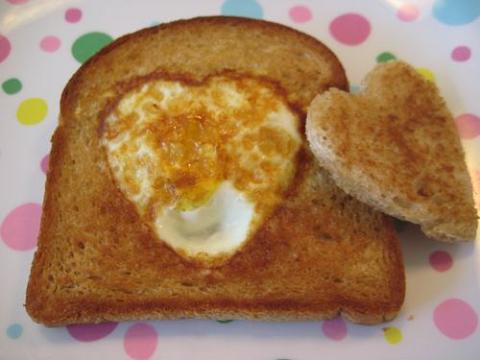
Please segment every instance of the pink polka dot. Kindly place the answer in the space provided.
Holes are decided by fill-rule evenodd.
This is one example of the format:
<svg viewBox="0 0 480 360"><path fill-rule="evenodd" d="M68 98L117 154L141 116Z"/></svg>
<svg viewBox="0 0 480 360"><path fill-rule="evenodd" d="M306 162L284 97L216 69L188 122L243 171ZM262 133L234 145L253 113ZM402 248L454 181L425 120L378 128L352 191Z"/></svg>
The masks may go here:
<svg viewBox="0 0 480 360"><path fill-rule="evenodd" d="M444 251L435 251L430 254L429 258L429 262L433 269L439 272L444 272L448 270L452 267L453 263L452 257L451 256L448 252Z"/></svg>
<svg viewBox="0 0 480 360"><path fill-rule="evenodd" d="M10 2L8 3L16 5L23 4L29 1L30 0L7 0L7 2Z"/></svg>
<svg viewBox="0 0 480 360"><path fill-rule="evenodd" d="M127 354L133 359L138 360L142 360L150 358L152 356L156 349L158 341L158 336L157 332L155 328L148 324L144 323L138 323L129 327L125 335L124 340L124 348Z"/></svg>
<svg viewBox="0 0 480 360"><path fill-rule="evenodd" d="M338 317L337 318L330 320L323 321L322 326L322 330L325 336L335 341L339 341L345 338L347 334L347 330L345 322L342 318Z"/></svg>
<svg viewBox="0 0 480 360"><path fill-rule="evenodd" d="M297 5L290 8L289 13L291 20L297 23L303 23L308 21L312 19L312 13L310 9L306 6L301 5Z"/></svg>
<svg viewBox="0 0 480 360"><path fill-rule="evenodd" d="M82 11L78 8L70 8L66 10L65 15L65 20L70 23L74 23L79 22L82 16Z"/></svg>
<svg viewBox="0 0 480 360"><path fill-rule="evenodd" d="M452 339L463 339L473 334L477 328L478 322L478 316L472 307L463 300L453 298L445 301L438 305L434 310L433 319L436 326L444 335Z"/></svg>
<svg viewBox="0 0 480 360"><path fill-rule="evenodd" d="M331 22L329 27L331 35L339 42L346 45L358 45L364 42L368 37L371 31L371 27L369 22L363 15L352 13L348 13L337 17Z"/></svg>
<svg viewBox="0 0 480 360"><path fill-rule="evenodd" d="M480 117L472 114L467 113L458 116L455 119L460 137L463 139L471 139L476 137L480 135Z"/></svg>
<svg viewBox="0 0 480 360"><path fill-rule="evenodd" d="M0 230L1 237L7 246L14 250L22 251L31 250L36 246L38 233L40 225L41 213L41 205L34 203L27 203L17 207L10 212L3 221Z"/></svg>
<svg viewBox="0 0 480 360"><path fill-rule="evenodd" d="M4 61L8 56L9 55L11 50L11 46L9 40L4 36L0 35L0 63Z"/></svg>
<svg viewBox="0 0 480 360"><path fill-rule="evenodd" d="M410 22L415 20L417 19L419 15L419 11L417 7L415 5L411 4L402 4L397 11L397 17L401 20L406 22Z"/></svg>
<svg viewBox="0 0 480 360"><path fill-rule="evenodd" d="M454 48L451 54L451 57L454 61L461 62L467 61L471 56L471 51L469 47L465 46L459 46L455 48Z"/></svg>
<svg viewBox="0 0 480 360"><path fill-rule="evenodd" d="M54 52L60 47L61 43L60 39L58 37L54 36L46 36L41 40L40 45L41 49L47 52Z"/></svg>
<svg viewBox="0 0 480 360"><path fill-rule="evenodd" d="M105 323L93 324L88 324L70 325L66 327L69 334L75 339L82 342L90 342L98 340L103 338L107 336L114 331L118 324L114 322L103 322Z"/></svg>
<svg viewBox="0 0 480 360"><path fill-rule="evenodd" d="M40 167L42 171L46 174L48 172L49 160L49 153L42 158L42 159L40 163Z"/></svg>

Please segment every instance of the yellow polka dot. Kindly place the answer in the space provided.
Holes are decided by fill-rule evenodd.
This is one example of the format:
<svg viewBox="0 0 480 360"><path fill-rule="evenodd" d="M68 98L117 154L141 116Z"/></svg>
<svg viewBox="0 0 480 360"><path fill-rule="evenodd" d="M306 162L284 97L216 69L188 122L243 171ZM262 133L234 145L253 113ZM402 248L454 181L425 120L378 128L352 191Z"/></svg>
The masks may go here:
<svg viewBox="0 0 480 360"><path fill-rule="evenodd" d="M48 107L47 103L44 99L38 98L29 98L22 101L18 107L17 112L17 118L20 123L26 125L34 125L44 120L46 116L48 111Z"/></svg>
<svg viewBox="0 0 480 360"><path fill-rule="evenodd" d="M423 76L425 78L430 81L435 82L435 76L433 73L433 72L426 68L416 68L417 72Z"/></svg>
<svg viewBox="0 0 480 360"><path fill-rule="evenodd" d="M388 327L383 329L384 333L385 340L390 344L394 345L399 343L402 339L402 335L401 330L395 327Z"/></svg>

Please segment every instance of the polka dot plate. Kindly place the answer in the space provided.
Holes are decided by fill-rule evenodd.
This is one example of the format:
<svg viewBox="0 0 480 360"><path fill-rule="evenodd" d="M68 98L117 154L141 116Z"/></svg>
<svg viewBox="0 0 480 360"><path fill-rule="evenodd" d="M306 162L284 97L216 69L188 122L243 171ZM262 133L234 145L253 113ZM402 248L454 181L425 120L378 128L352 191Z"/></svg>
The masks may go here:
<svg viewBox="0 0 480 360"><path fill-rule="evenodd" d="M398 317L390 323L367 327L352 324L341 320L283 323L190 320L138 322L48 328L32 323L23 307L26 284L38 232L45 173L48 167L49 139L56 125L60 94L66 82L76 69L94 53L120 35L162 22L201 15L236 15L277 21L313 35L331 47L345 66L353 92L357 91L360 80L376 63L398 58L410 62L419 72L439 86L455 117L465 150L475 190L480 189L480 0L339 0L335 1L289 0L134 1L130 0L0 0L0 341L0 359L293 359L418 359L471 359L480 357L480 332L478 322L480 311L480 252L475 243L452 245L432 241L423 237L415 226L399 223L397 229L402 239L407 275L407 293L404 306Z"/></svg>

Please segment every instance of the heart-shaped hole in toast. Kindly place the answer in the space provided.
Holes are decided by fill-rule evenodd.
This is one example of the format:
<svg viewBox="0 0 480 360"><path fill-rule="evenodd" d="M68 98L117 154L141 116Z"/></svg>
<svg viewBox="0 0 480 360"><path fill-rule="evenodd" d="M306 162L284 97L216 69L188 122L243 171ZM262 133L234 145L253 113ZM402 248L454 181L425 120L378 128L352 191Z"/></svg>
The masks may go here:
<svg viewBox="0 0 480 360"><path fill-rule="evenodd" d="M150 79L124 93L103 120L101 139L115 182L122 192L134 205L142 218L162 240L180 255L204 265L218 265L224 262L242 247L255 233L281 201L296 173L297 154L302 144L299 115L291 109L279 88L264 79L227 73L206 78L203 82L170 77Z"/></svg>

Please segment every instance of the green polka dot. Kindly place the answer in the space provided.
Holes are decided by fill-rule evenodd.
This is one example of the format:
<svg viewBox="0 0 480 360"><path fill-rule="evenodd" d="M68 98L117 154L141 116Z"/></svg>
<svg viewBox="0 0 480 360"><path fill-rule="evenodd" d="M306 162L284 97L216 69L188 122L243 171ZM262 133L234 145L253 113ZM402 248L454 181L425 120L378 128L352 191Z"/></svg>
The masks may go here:
<svg viewBox="0 0 480 360"><path fill-rule="evenodd" d="M2 83L2 89L3 89L5 93L10 95L18 93L22 88L22 84L19 79L15 78L10 78Z"/></svg>
<svg viewBox="0 0 480 360"><path fill-rule="evenodd" d="M76 39L72 46L72 54L75 59L81 63L83 63L105 46L112 42L113 38L109 35L105 33L99 32L91 32L83 35Z"/></svg>
<svg viewBox="0 0 480 360"><path fill-rule="evenodd" d="M393 54L389 52L381 52L376 58L377 63L382 63L397 59L395 58L397 57Z"/></svg>
<svg viewBox="0 0 480 360"><path fill-rule="evenodd" d="M40 98L29 98L22 101L19 105L17 109L17 119L21 124L26 125L34 125L43 121L46 116L48 112L48 107L47 103L44 99Z"/></svg>
<svg viewBox="0 0 480 360"><path fill-rule="evenodd" d="M233 322L233 320L217 320L218 323L226 324L227 323Z"/></svg>
<svg viewBox="0 0 480 360"><path fill-rule="evenodd" d="M408 223L404 221L396 219L393 219L394 226L396 231L399 232L404 232L402 231L406 230Z"/></svg>
<svg viewBox="0 0 480 360"><path fill-rule="evenodd" d="M399 329L395 327L388 327L383 329L384 333L384 337L386 341L390 344L394 345L400 343L403 337L400 329Z"/></svg>

